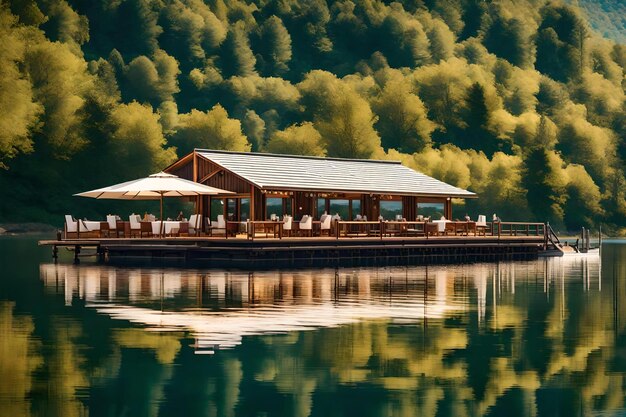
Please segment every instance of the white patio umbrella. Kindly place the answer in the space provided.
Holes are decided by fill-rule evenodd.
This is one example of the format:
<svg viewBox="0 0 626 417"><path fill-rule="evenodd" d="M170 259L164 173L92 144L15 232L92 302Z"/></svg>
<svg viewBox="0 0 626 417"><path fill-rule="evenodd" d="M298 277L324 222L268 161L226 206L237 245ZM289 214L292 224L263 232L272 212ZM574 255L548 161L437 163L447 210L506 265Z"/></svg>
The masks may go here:
<svg viewBox="0 0 626 417"><path fill-rule="evenodd" d="M163 197L180 197L206 195L233 194L232 192L225 190L208 186L184 179L178 177L164 172L160 172L147 177L93 190L75 194L75 196L88 197L99 199L147 200L160 200L160 213L161 225L163 225Z"/></svg>

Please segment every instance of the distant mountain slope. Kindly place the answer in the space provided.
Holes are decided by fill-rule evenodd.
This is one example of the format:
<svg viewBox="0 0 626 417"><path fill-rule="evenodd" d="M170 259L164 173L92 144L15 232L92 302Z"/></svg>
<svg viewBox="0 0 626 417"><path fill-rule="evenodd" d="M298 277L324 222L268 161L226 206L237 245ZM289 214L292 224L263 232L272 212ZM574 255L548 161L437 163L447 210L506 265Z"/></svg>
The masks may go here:
<svg viewBox="0 0 626 417"><path fill-rule="evenodd" d="M606 38L612 39L622 44L626 44L626 1L622 0L570 0L570 4L578 5L583 11L588 18L590 24L594 30Z"/></svg>

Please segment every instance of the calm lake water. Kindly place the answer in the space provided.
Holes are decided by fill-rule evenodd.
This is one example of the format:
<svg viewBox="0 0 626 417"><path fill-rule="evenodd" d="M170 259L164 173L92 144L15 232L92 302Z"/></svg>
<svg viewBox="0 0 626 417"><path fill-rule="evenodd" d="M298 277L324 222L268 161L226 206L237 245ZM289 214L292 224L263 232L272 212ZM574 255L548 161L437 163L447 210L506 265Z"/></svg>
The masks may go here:
<svg viewBox="0 0 626 417"><path fill-rule="evenodd" d="M626 243L604 243L602 257L448 266L311 270L262 272L108 267L85 259L80 266L71 265L71 254L65 253L58 266L50 262L50 248L37 248L35 238L0 238L0 416L340 416L601 416L626 415Z"/></svg>

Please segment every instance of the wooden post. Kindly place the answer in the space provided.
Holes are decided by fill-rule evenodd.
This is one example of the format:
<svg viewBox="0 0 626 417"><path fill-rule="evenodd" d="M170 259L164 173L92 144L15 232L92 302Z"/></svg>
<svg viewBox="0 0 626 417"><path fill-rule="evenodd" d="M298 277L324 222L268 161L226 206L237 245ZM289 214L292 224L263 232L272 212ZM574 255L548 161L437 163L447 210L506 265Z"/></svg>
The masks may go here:
<svg viewBox="0 0 626 417"><path fill-rule="evenodd" d="M583 226L581 229L581 247L580 252L582 253L586 253L585 247L586 249L585 240L585 229Z"/></svg>
<svg viewBox="0 0 626 417"><path fill-rule="evenodd" d="M255 197L255 190L253 185L250 185L250 208L249 219L252 220L256 220L255 215L255 200L254 195Z"/></svg>

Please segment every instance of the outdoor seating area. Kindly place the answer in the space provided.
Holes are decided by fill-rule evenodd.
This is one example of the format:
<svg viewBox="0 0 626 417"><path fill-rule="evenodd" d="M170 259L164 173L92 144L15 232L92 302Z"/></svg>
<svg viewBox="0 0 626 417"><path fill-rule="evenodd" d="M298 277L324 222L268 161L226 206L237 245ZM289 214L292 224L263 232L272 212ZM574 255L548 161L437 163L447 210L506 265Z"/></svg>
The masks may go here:
<svg viewBox="0 0 626 417"><path fill-rule="evenodd" d="M65 215L64 239L95 238L155 238L188 237L207 239L215 238L230 239L234 238L247 239L320 238L324 237L337 239L350 238L402 238L471 237L516 236L539 236L544 234L543 223L496 222L487 222L484 215L479 215L476 221L468 220L450 220L443 218L432 220L427 217L413 221L402 220L387 220L380 218L376 221L368 221L366 216L361 215L352 220L346 221L335 215L323 214L319 220L314 220L313 216L305 215L298 221L288 214L281 218L277 216L272 220L248 220L244 222L226 221L223 215L218 215L215 221L206 220L203 231L203 215L195 214L180 220L158 220L155 216L131 214L126 221L115 215L107 215L105 220L96 220L76 219L70 215Z"/></svg>
<svg viewBox="0 0 626 417"><path fill-rule="evenodd" d="M135 238L201 236L202 232L201 223L202 215L193 214L189 219L173 220L169 219L163 221L157 220L155 215L142 216L132 213L126 221L115 215L107 215L105 220L98 220L76 219L70 215L65 216L64 239L93 238Z"/></svg>

